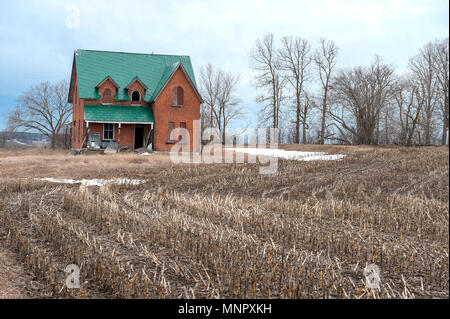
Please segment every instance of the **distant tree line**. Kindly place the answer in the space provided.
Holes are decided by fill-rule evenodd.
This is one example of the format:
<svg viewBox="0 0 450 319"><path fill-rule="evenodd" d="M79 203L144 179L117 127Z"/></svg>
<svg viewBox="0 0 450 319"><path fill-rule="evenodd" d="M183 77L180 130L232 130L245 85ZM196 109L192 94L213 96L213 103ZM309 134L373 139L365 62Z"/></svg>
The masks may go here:
<svg viewBox="0 0 450 319"><path fill-rule="evenodd" d="M419 50L417 54L409 59L408 70L403 74L397 74L394 67L383 62L382 58L376 55L370 66L360 66L338 69L336 65L339 49L332 40L321 39L316 49L312 50L311 45L307 39L289 36L282 37L280 42L277 46L273 35L269 34L257 40L250 54L251 67L255 72L254 85L264 93L255 100L262 105L258 124L280 129L280 140L289 143L325 143L381 145L393 144L398 145L417 145L448 144L449 110L449 38L432 41Z"/></svg>

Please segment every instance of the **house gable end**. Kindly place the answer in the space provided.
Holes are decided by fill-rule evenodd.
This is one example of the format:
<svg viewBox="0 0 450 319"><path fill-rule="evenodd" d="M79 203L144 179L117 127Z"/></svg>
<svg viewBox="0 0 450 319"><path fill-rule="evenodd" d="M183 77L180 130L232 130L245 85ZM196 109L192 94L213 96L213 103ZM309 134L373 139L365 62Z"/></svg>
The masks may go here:
<svg viewBox="0 0 450 319"><path fill-rule="evenodd" d="M177 72L181 72L188 83L189 85L191 90L193 90L197 98L199 103L203 103L202 97L198 91L196 86L192 81L189 75L184 67L182 63L178 63L177 66L175 66L173 71L165 83L160 90L156 95L152 101L156 101L163 91L167 89L167 87L172 87L173 90L173 86L171 83L174 76ZM187 90L188 88L182 86L183 90Z"/></svg>

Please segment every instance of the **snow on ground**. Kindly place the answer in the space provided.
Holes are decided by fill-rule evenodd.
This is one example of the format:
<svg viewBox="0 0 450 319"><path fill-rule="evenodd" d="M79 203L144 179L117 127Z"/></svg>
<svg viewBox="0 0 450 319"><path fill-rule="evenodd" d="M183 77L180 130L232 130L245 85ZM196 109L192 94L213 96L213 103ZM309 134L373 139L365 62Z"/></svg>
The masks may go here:
<svg viewBox="0 0 450 319"><path fill-rule="evenodd" d="M22 142L16 139L13 139L12 142L22 145L29 145L27 144Z"/></svg>
<svg viewBox="0 0 450 319"><path fill-rule="evenodd" d="M36 178L36 180L49 181L49 182L69 184L81 184L87 186L100 186L108 183L117 184L128 184L137 185L147 182L144 180L131 179L123 178L109 180L101 179L83 179L79 180L69 179L42 178Z"/></svg>
<svg viewBox="0 0 450 319"><path fill-rule="evenodd" d="M346 155L336 154L332 154L328 155L323 152L313 152L291 151L287 151L279 149L255 148L225 148L225 150L232 150L237 152L246 153L253 155L271 156L291 160L305 161L322 160L336 160L341 159Z"/></svg>

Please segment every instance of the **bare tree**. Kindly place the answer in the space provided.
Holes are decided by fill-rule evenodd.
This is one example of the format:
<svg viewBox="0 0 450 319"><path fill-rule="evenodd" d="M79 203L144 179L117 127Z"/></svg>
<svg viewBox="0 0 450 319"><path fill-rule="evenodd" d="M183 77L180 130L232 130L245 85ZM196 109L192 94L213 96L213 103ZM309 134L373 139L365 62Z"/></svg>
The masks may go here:
<svg viewBox="0 0 450 319"><path fill-rule="evenodd" d="M203 132L209 127L211 127L210 122L210 110L209 106L204 103L203 102L200 106L200 118L201 132L201 136L203 136Z"/></svg>
<svg viewBox="0 0 450 319"><path fill-rule="evenodd" d="M382 109L386 106L390 97L392 88L394 69L389 66L381 63L381 58L377 57L370 67L355 67L351 69L341 70L338 75L333 81L332 99L336 106L329 109L328 113L334 122L333 124L340 133L339 141L354 144L377 144L377 127Z"/></svg>
<svg viewBox="0 0 450 319"><path fill-rule="evenodd" d="M204 102L204 104L209 111L209 127L214 127L218 124L215 121L214 115L218 106L218 100L220 87L219 86L219 82L220 71L215 68L211 63L206 64L208 65L200 67L200 81L201 83L200 88ZM207 111L205 109L205 114Z"/></svg>
<svg viewBox="0 0 450 319"><path fill-rule="evenodd" d="M320 140L320 144L324 144L326 130L327 128L326 119L328 108L328 95L330 87L330 81L332 74L336 67L336 59L338 52L338 48L333 41L324 39L320 39L320 47L316 51L314 56L314 60L317 67L322 88L322 102L320 106L321 112L321 123Z"/></svg>
<svg viewBox="0 0 450 319"><path fill-rule="evenodd" d="M0 147L5 147L9 138L10 138L10 132L6 131L0 131Z"/></svg>
<svg viewBox="0 0 450 319"><path fill-rule="evenodd" d="M229 125L231 121L237 118L243 114L242 110L238 107L242 100L236 95L236 90L240 77L234 74L225 72L221 72L220 82L219 87L220 87L218 99L219 111L219 127L222 134L222 142L225 143L226 129Z"/></svg>
<svg viewBox="0 0 450 319"><path fill-rule="evenodd" d="M295 143L300 144L300 125L303 124L303 144L306 144L305 128L306 116L307 112L302 108L306 107L302 105L302 97L305 82L309 80L309 67L312 60L310 52L310 46L308 40L298 37L286 36L281 39L282 47L278 51L280 63L280 69L285 71L286 79L292 90L295 108ZM305 99L309 102L308 98Z"/></svg>
<svg viewBox="0 0 450 319"><path fill-rule="evenodd" d="M222 136L222 141L225 143L226 129L232 121L242 115L243 113L239 106L241 100L236 94L237 85L239 81L239 75L233 74L214 67L210 63L203 67L202 66L200 74L201 90L206 108L202 111L204 112L204 117L206 117L206 113L209 113L209 126L219 128Z"/></svg>
<svg viewBox="0 0 450 319"><path fill-rule="evenodd" d="M421 111L424 103L424 95L420 93L420 87L417 82L414 82L414 78L410 76L398 79L395 83L392 96L395 104L398 110L399 131L399 135L397 138L397 143L401 145L411 146L419 123Z"/></svg>
<svg viewBox="0 0 450 319"><path fill-rule="evenodd" d="M314 107L316 107L315 98L315 96L310 92L304 89L302 99L303 99L302 104L301 118L302 128L302 142L303 144L307 144L307 135L306 130L309 129L309 124L308 122L309 116Z"/></svg>
<svg viewBox="0 0 450 319"><path fill-rule="evenodd" d="M437 83L438 84L434 63L435 60L433 47L432 43L429 43L420 49L417 55L410 59L409 65L420 86L425 99L425 103L421 109L422 113L422 117L421 124L423 128L425 141L423 142L427 145L431 145L432 127L432 119L435 112L438 89Z"/></svg>
<svg viewBox="0 0 450 319"><path fill-rule="evenodd" d="M43 82L36 86L32 86L31 89L21 95L18 100L18 104L14 110L10 113L8 120L8 126L15 130L21 128L25 130L35 130L50 138L52 148L56 147L56 139L62 128L67 123L71 115L72 107L67 101L68 89L67 81L61 81L56 83Z"/></svg>
<svg viewBox="0 0 450 319"><path fill-rule="evenodd" d="M434 63L435 71L438 82L439 101L443 124L441 140L441 144L444 145L447 143L447 132L449 128L449 38L445 38L444 40L438 41L434 44Z"/></svg>
<svg viewBox="0 0 450 319"><path fill-rule="evenodd" d="M285 80L280 73L280 62L277 55L274 43L274 38L273 34L267 34L262 40L257 39L255 46L250 53L251 67L256 73L254 80L254 83L257 88L265 89L266 94L257 97L256 102L263 104L260 122L265 123L272 121L272 128L279 128L280 108L284 97L283 92L285 84Z"/></svg>
<svg viewBox="0 0 450 319"><path fill-rule="evenodd" d="M14 137L14 127L12 127L9 123L4 131L0 131L0 147L6 147L7 145L8 140L13 139Z"/></svg>

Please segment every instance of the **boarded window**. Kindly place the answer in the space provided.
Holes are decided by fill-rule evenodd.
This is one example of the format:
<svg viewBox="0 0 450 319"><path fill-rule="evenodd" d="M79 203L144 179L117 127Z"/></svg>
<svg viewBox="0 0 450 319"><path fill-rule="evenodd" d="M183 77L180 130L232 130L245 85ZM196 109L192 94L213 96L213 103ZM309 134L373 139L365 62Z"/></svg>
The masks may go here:
<svg viewBox="0 0 450 319"><path fill-rule="evenodd" d="M106 140L113 140L114 138L114 124L110 123L106 123L104 124L103 139Z"/></svg>
<svg viewBox="0 0 450 319"><path fill-rule="evenodd" d="M173 131L175 127L175 123L173 122L168 122L167 140L170 142L174 141L170 139L170 135L172 131Z"/></svg>
<svg viewBox="0 0 450 319"><path fill-rule="evenodd" d="M186 129L186 122L180 122L180 128ZM181 140L183 136L181 135L179 135L179 140ZM183 133L184 135L184 132Z"/></svg>
<svg viewBox="0 0 450 319"><path fill-rule="evenodd" d="M184 100L183 102L184 96L183 96L184 94L183 89L179 86L178 86L173 89L173 99L172 104L175 106L183 106L184 104Z"/></svg>
<svg viewBox="0 0 450 319"><path fill-rule="evenodd" d="M112 103L113 101L112 97L112 93L110 89L105 89L103 92L103 103Z"/></svg>
<svg viewBox="0 0 450 319"><path fill-rule="evenodd" d="M136 101L139 102L140 100L140 92L138 91L133 91L132 94L132 101Z"/></svg>

